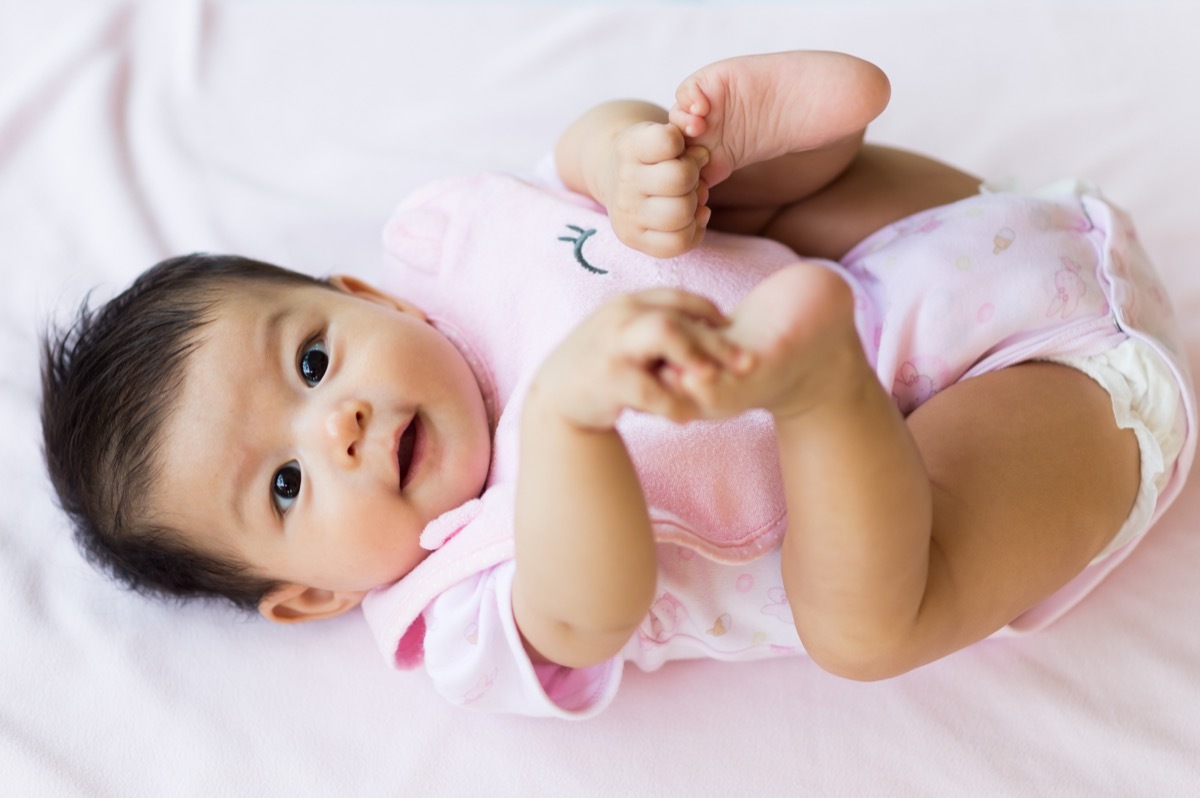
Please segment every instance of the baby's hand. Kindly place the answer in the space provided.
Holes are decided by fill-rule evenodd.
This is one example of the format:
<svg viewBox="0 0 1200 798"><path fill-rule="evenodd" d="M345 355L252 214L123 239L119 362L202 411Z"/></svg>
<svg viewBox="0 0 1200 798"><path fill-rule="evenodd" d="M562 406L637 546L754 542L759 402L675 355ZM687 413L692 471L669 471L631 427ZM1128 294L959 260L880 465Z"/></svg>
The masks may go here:
<svg viewBox="0 0 1200 798"><path fill-rule="evenodd" d="M656 289L623 296L607 303L570 333L541 366L529 397L582 429L611 430L626 407L682 422L707 415L698 396L723 373L741 373L750 366L746 355L722 332L728 321L716 306L703 297L672 289Z"/></svg>
<svg viewBox="0 0 1200 798"><path fill-rule="evenodd" d="M708 188L700 179L700 170L708 162L708 151L701 147L686 147L682 132L674 125L643 122L627 128L614 140L608 164L599 178L600 199L606 207L614 232L624 244L654 257L671 258L688 251L700 242L710 215L707 206Z"/></svg>

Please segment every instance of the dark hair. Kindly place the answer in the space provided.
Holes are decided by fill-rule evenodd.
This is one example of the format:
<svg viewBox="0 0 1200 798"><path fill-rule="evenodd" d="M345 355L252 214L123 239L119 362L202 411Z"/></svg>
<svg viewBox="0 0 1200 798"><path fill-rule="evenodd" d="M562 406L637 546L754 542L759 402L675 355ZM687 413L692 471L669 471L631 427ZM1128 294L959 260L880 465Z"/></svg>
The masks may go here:
<svg viewBox="0 0 1200 798"><path fill-rule="evenodd" d="M250 611L280 582L254 573L239 559L190 546L181 532L151 521L150 495L158 474L157 456L163 424L177 401L187 357L198 343L198 332L212 320L223 291L242 283L330 287L327 282L262 262L235 256L196 254L164 260L140 275L128 289L98 308L90 308L86 297L70 327L49 330L43 342L42 385L42 421L46 464L61 506L73 521L76 540L87 559L133 591L164 598L220 597Z"/></svg>

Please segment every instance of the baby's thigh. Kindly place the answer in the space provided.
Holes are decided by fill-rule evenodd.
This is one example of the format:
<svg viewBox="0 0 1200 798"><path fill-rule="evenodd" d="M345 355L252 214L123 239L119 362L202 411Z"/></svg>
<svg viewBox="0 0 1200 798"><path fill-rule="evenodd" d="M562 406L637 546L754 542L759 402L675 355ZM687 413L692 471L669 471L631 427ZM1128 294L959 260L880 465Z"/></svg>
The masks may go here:
<svg viewBox="0 0 1200 798"><path fill-rule="evenodd" d="M787 245L801 255L839 260L867 236L886 226L919 212L955 202L979 194L980 179L939 161L915 153L867 144L846 170L825 188L802 200L777 209L758 233ZM746 214L760 209L748 209Z"/></svg>
<svg viewBox="0 0 1200 798"><path fill-rule="evenodd" d="M908 417L908 426L923 456L933 490L933 539L939 562L931 578L943 583L937 599L966 644L986 636L1055 592L1081 571L1120 529L1133 506L1141 478L1137 437L1117 424L1109 393L1083 372L1065 365L1037 362L1022 364L963 381L937 394Z"/></svg>

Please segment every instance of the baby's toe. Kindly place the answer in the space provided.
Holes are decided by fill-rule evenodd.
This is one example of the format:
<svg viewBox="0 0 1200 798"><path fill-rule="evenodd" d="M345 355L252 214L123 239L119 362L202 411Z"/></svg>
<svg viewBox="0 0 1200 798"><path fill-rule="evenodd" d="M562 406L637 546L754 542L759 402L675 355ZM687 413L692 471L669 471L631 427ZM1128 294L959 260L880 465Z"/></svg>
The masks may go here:
<svg viewBox="0 0 1200 798"><path fill-rule="evenodd" d="M703 117L683 111L679 106L674 106L669 112L669 121L688 138L696 138L703 135L707 129L707 123Z"/></svg>
<svg viewBox="0 0 1200 798"><path fill-rule="evenodd" d="M676 92L676 104L683 112L699 117L706 117L711 112L711 104L707 96L701 88L697 79L694 75L682 82Z"/></svg>

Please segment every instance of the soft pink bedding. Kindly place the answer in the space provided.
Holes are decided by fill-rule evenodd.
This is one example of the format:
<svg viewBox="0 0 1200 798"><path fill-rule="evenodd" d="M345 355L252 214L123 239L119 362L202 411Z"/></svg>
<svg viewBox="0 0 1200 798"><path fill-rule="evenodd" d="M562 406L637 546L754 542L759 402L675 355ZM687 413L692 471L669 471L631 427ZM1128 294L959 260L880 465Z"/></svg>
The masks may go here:
<svg viewBox="0 0 1200 798"><path fill-rule="evenodd" d="M877 61L893 77L893 104L871 131L877 141L930 152L976 173L1035 186L1066 175L1090 179L1132 213L1170 288L1195 370L1200 372L1200 154L1199 6L1186 2L852 2L603 4L145 0L0 0L0 325L0 507L0 793L16 795L825 795L1185 795L1200 792L1200 498L1194 479L1158 528L1084 604L1037 636L988 642L891 682L859 685L826 675L805 660L675 664L649 675L630 670L612 708L582 725L471 714L442 703L419 672L398 675L382 666L361 616L290 629L203 605L177 609L122 593L83 563L55 506L39 458L37 331L91 288L105 298L160 256L193 250L235 251L316 272L378 269L380 227L399 198L428 179L489 168L528 171L574 114L601 98L632 95L668 102L675 83L693 68L725 55L797 47L843 49Z"/></svg>

